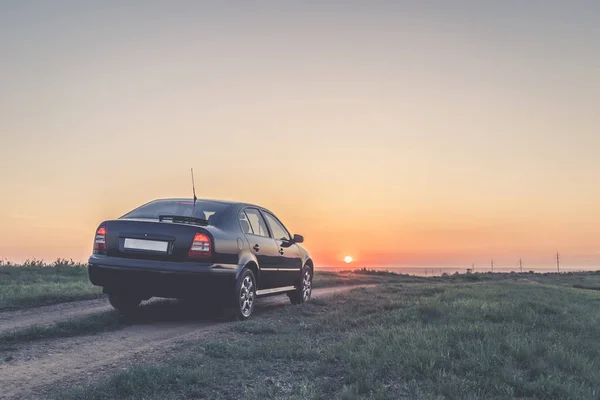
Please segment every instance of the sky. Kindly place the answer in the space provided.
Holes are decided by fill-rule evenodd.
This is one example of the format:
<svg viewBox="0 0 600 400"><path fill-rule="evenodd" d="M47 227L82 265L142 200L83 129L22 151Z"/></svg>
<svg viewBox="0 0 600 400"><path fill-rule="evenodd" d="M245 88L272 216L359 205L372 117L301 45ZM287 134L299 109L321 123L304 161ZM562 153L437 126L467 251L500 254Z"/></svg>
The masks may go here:
<svg viewBox="0 0 600 400"><path fill-rule="evenodd" d="M600 266L600 3L595 1L549 1L413 1L166 2L18 1L0 3L0 257L12 260L70 258L87 261L96 226L154 198L191 196L190 167L195 169L198 197L253 202L273 210L293 233L300 233L318 265L340 265L347 254L360 265L463 266L495 260L496 265L515 265L521 257L531 265L552 264L558 250L567 264L589 268Z"/></svg>

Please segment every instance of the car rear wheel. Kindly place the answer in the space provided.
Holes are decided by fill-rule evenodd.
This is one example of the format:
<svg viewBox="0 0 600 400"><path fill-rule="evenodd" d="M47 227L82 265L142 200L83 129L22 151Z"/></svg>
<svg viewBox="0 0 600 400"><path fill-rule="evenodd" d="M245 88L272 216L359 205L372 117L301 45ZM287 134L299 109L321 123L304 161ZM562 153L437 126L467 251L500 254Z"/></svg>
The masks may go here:
<svg viewBox="0 0 600 400"><path fill-rule="evenodd" d="M245 320L250 317L254 309L256 298L256 281L253 272L249 269L244 269L238 278L236 283L235 294L234 318L238 320Z"/></svg>
<svg viewBox="0 0 600 400"><path fill-rule="evenodd" d="M116 309L122 313L132 313L140 304L142 300L138 297L134 296L120 293L109 293L109 301L112 306Z"/></svg>
<svg viewBox="0 0 600 400"><path fill-rule="evenodd" d="M304 266L302 270L301 280L295 291L290 293L288 296L292 304L301 304L309 300L311 296L312 292L312 273L310 267Z"/></svg>

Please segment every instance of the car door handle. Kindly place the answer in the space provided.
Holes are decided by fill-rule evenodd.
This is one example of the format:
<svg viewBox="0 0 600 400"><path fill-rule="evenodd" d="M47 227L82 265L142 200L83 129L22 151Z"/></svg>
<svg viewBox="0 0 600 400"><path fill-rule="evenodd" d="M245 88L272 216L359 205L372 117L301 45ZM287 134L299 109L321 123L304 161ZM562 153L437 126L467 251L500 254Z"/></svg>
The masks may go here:
<svg viewBox="0 0 600 400"><path fill-rule="evenodd" d="M260 246L257 244L256 243L253 247L253 249L257 252L260 250Z"/></svg>
<svg viewBox="0 0 600 400"><path fill-rule="evenodd" d="M279 250L279 254L282 255L284 254L284 252L283 248L280 248Z"/></svg>

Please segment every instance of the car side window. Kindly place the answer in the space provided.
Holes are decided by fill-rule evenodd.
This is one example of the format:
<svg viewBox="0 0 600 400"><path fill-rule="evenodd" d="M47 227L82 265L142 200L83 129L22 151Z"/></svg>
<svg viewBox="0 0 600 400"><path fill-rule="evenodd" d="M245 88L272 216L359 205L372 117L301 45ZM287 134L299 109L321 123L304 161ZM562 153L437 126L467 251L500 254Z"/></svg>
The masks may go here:
<svg viewBox="0 0 600 400"><path fill-rule="evenodd" d="M253 231L247 216L245 212L244 211L240 211L239 216L239 222L243 233L248 234L253 234Z"/></svg>
<svg viewBox="0 0 600 400"><path fill-rule="evenodd" d="M292 239L289 234L285 228L275 217L268 213L264 213L272 232L273 232L273 237L278 240L286 240L288 241Z"/></svg>
<svg viewBox="0 0 600 400"><path fill-rule="evenodd" d="M248 220L252 230L252 234L261 236L265 237L269 237L269 233L265 221L260 213L257 209L247 208L243 211L245 211Z"/></svg>

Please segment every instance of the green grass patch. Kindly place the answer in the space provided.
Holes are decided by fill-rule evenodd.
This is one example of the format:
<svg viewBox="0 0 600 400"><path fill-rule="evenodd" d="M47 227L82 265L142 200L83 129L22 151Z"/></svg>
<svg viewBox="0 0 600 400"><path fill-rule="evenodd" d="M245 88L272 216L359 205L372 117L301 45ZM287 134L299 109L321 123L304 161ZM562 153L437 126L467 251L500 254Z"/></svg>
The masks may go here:
<svg viewBox="0 0 600 400"><path fill-rule="evenodd" d="M325 287L351 285L368 284L379 284L400 282L407 283L414 283L435 282L437 279L393 273L392 272L364 269L354 270L346 270L337 272L327 271L316 271L313 278L313 283L314 287Z"/></svg>
<svg viewBox="0 0 600 400"><path fill-rule="evenodd" d="M579 284L574 284L573 287L578 289L593 290L600 291L600 287L596 286L592 286Z"/></svg>
<svg viewBox="0 0 600 400"><path fill-rule="evenodd" d="M504 281L516 281L533 282L556 285L575 287L600 287L600 271L565 272L561 273L537 273L531 272L494 273L488 272L484 273L456 274L449 275L445 273L440 279L444 282L466 282L470 281L475 282Z"/></svg>
<svg viewBox="0 0 600 400"><path fill-rule="evenodd" d="M407 285L401 282L373 288L364 288L300 306L291 306L256 319L232 325L230 331L212 339L184 344L172 351L157 364L135 366L99 382L55 394L60 399L114 399L236 398L259 399L271 398L292 399L437 399L515 399L596 399L600 390L600 346L596 337L600 329L600 293L561 285L507 279L464 282Z"/></svg>
<svg viewBox="0 0 600 400"><path fill-rule="evenodd" d="M23 264L15 264L0 262L0 310L24 308L77 300L94 298L102 296L101 289L92 285L89 281L87 265L60 259L50 265L40 261L28 261Z"/></svg>
<svg viewBox="0 0 600 400"><path fill-rule="evenodd" d="M54 323L55 324L41 326L37 325L21 329L17 329L0 334L0 349L10 347L15 344L28 342L36 340L56 338L61 337L70 337L116 330L125 326L122 319L117 311L110 311L104 312Z"/></svg>

